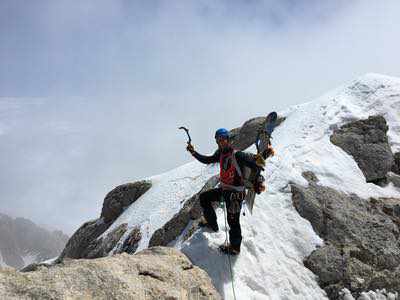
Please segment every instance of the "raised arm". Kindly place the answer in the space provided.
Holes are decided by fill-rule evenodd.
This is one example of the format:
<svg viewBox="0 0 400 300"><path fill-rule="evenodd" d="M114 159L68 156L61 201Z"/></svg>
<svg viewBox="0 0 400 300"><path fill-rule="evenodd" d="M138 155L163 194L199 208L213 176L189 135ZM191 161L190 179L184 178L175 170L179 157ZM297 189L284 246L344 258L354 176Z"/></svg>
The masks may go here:
<svg viewBox="0 0 400 300"><path fill-rule="evenodd" d="M195 151L191 152L192 155L200 162L206 164L216 163L219 162L219 157L220 155L219 150L216 150L213 155L209 156L206 156L199 153Z"/></svg>

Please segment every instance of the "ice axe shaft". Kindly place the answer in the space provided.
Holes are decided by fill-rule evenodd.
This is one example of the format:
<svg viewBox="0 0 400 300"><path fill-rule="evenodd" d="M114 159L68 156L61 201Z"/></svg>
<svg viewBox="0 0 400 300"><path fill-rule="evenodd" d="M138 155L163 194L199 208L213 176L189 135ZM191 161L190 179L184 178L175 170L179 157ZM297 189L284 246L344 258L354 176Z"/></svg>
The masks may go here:
<svg viewBox="0 0 400 300"><path fill-rule="evenodd" d="M188 137L188 143L187 141L188 145L191 144L191 138L189 132L189 131L186 127L182 126L178 128L181 129L185 131Z"/></svg>

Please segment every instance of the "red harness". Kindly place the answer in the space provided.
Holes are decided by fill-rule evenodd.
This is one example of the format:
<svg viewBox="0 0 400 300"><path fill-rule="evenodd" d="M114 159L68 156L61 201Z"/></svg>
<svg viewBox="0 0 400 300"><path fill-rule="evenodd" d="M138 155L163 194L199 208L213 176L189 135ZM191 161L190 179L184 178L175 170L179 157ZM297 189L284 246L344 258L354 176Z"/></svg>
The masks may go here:
<svg viewBox="0 0 400 300"><path fill-rule="evenodd" d="M232 149L226 153L221 152L220 157L220 181L223 185L240 187L243 186L243 180L241 171L235 157L235 151Z"/></svg>

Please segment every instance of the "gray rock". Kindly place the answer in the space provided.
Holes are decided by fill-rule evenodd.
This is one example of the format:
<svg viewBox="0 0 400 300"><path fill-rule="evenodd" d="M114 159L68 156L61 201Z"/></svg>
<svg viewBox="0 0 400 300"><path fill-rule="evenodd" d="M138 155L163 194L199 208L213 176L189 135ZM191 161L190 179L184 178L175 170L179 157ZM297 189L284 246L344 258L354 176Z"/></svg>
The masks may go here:
<svg viewBox="0 0 400 300"><path fill-rule="evenodd" d="M231 141L235 141L238 137L241 127L236 127L238 128L231 129L229 132L229 136L231 140Z"/></svg>
<svg viewBox="0 0 400 300"><path fill-rule="evenodd" d="M49 268L40 266L36 271L23 273L10 269L0 269L0 299L203 299L221 299L206 272L192 264L186 256L177 250L172 248L155 247L140 252L134 255L120 254L104 258L88 260L84 259L78 260L65 260L63 264L59 264Z"/></svg>
<svg viewBox="0 0 400 300"><path fill-rule="evenodd" d="M229 134L231 135L232 144L234 148L239 150L243 150L247 148L253 144L256 140L257 134L262 127L265 123L265 117L257 117L251 119L247 121L238 129L233 129L237 131Z"/></svg>
<svg viewBox="0 0 400 300"><path fill-rule="evenodd" d="M400 228L400 199L396 198L380 198L376 199L374 198L370 198L369 200L370 204L373 209L378 210L384 213L385 214ZM398 237L399 237L397 231L393 233Z"/></svg>
<svg viewBox="0 0 400 300"><path fill-rule="evenodd" d="M104 219L106 223L115 221L124 210L126 208L134 202L147 191L151 188L152 185L150 181L139 181L137 182L124 184L117 187L108 193L105 198L103 204L101 215Z"/></svg>
<svg viewBox="0 0 400 300"><path fill-rule="evenodd" d="M372 116L365 120L360 120L348 123L342 126L341 128L334 131L330 138L331 142L352 156L365 176L367 182L378 182L386 179L386 175L392 168L394 161L393 155L390 147L388 143L387 133L388 127L385 119L381 116Z"/></svg>
<svg viewBox="0 0 400 300"><path fill-rule="evenodd" d="M230 131L231 138L233 147L238 150L244 150L253 144L256 140L259 130L265 127L266 117L257 117L249 120L244 123L240 128L236 128ZM284 117L278 117L276 126L279 126L285 119Z"/></svg>
<svg viewBox="0 0 400 300"><path fill-rule="evenodd" d="M394 162L392 168L392 172L396 173L396 174L400 175L400 152L398 152L394 154Z"/></svg>
<svg viewBox="0 0 400 300"><path fill-rule="evenodd" d="M301 216L309 220L314 229L325 241L325 245L315 250L304 262L306 266L319 276L320 285L325 289L330 299L338 299L340 290L347 287L356 297L358 292L385 288L389 291L395 291L400 284L400 277L386 276L388 274L397 274L400 262L400 251L399 228L400 220L398 213L400 200L389 198L372 199L368 200L359 198L355 195L347 195L328 187L324 187L313 183L307 187L291 184L293 204Z"/></svg>
<svg viewBox="0 0 400 300"><path fill-rule="evenodd" d="M128 223L123 223L108 233L105 237L101 237L92 241L87 249L88 252L85 258L97 258L107 256L108 254L116 245L126 231Z"/></svg>
<svg viewBox="0 0 400 300"><path fill-rule="evenodd" d="M213 188L217 185L219 176L214 176L210 178L199 192L186 201L183 207L177 214L161 228L155 231L151 238L149 242L149 247L156 246L164 246L168 245L171 241L175 240L187 227L189 225L190 221L201 217L202 211L198 198L200 193L208 190Z"/></svg>
<svg viewBox="0 0 400 300"><path fill-rule="evenodd" d="M395 187L400 188L400 175L398 175L393 172L389 172L387 175L387 182L390 183L388 182L392 183Z"/></svg>
<svg viewBox="0 0 400 300"><path fill-rule="evenodd" d="M318 179L313 172L309 171L306 171L302 173L302 175L309 183L310 184L314 184L318 183L319 180Z"/></svg>
<svg viewBox="0 0 400 300"><path fill-rule="evenodd" d="M72 258L77 259L82 258L86 258L88 254L88 249L91 243L97 239L100 235L106 231L111 224L110 223L106 223L101 219L96 219L85 223L75 232L69 240L63 251L58 259L60 261L65 258Z"/></svg>
<svg viewBox="0 0 400 300"><path fill-rule="evenodd" d="M118 242L127 230L127 224L123 223L110 232L104 237L100 237L108 228L112 224L102 222L102 218L97 220L90 221L81 226L74 234L68 242L64 250L58 259L59 262L66 258L72 258L76 259L85 258L97 258L107 256L112 249L116 246Z"/></svg>
<svg viewBox="0 0 400 300"><path fill-rule="evenodd" d="M328 245L317 249L311 253L311 255L304 260L304 265L319 276L320 285L324 287L331 284L334 284L341 281L344 273L344 269L343 258L338 248L332 245Z"/></svg>
<svg viewBox="0 0 400 300"><path fill-rule="evenodd" d="M50 265L42 263L34 263L30 264L19 270L21 272L30 272L35 271L40 267L49 267Z"/></svg>
<svg viewBox="0 0 400 300"><path fill-rule="evenodd" d="M388 270L384 270L374 273L369 286L370 290L375 290L382 289L382 286L386 287L387 292L399 292L400 290L399 277L400 279L400 266L399 266L394 270L390 271Z"/></svg>
<svg viewBox="0 0 400 300"><path fill-rule="evenodd" d="M133 254L137 250L139 241L141 240L142 236L141 232L139 227L134 227L131 231L127 238L125 240L121 249L119 252L125 252L129 254Z"/></svg>
<svg viewBox="0 0 400 300"><path fill-rule="evenodd" d="M95 220L84 223L73 235L69 240L58 260L61 261L65 258L94 258L107 255L107 250L113 249L116 244L126 230L125 225L121 226L104 239L97 238L106 231L125 209L152 187L151 182L142 180L137 182L124 184L117 187L108 193L104 200L100 219Z"/></svg>

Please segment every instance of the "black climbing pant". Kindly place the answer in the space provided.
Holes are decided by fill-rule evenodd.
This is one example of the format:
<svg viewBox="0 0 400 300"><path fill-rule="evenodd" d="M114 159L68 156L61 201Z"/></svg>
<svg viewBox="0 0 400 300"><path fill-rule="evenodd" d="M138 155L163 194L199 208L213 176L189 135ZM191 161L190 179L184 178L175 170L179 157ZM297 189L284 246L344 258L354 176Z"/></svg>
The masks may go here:
<svg viewBox="0 0 400 300"><path fill-rule="evenodd" d="M214 228L218 228L216 214L213 207L212 203L221 201L221 196L225 202L227 213L227 218L230 230L229 231L229 238L230 244L236 248L240 249L241 242L242 240L240 223L239 221L242 201L244 198L244 192L240 192L224 190L220 188L215 188L200 194L200 204L203 210L203 214L207 222Z"/></svg>

